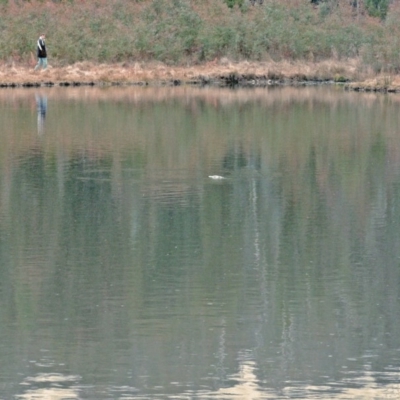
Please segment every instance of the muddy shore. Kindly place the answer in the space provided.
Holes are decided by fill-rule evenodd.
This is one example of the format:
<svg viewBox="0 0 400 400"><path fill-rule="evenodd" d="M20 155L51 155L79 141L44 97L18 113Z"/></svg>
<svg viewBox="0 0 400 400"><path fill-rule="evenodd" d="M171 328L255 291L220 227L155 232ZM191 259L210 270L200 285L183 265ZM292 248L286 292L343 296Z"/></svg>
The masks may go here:
<svg viewBox="0 0 400 400"><path fill-rule="evenodd" d="M32 65L24 65L6 64L0 65L0 88L27 87L78 86L95 86L162 85L167 86L196 85L237 86L260 87L275 85L304 85L327 84L342 84L346 89L357 91L400 92L400 76L376 75L368 71L362 71L356 59L345 62L326 61L321 63L271 62L246 62L234 63L226 59L221 59L201 65L189 66L169 66L159 63L144 63L96 64L85 62L67 66L50 66L45 70L35 71Z"/></svg>

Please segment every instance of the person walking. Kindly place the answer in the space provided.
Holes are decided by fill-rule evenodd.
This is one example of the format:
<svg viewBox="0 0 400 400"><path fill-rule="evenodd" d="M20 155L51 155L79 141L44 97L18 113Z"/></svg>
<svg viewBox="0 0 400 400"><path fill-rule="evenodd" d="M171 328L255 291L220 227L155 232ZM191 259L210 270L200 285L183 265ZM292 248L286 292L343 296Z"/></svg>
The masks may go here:
<svg viewBox="0 0 400 400"><path fill-rule="evenodd" d="M42 67L44 71L47 67L47 54L45 42L45 34L41 34L37 42L37 52L38 62L34 69L35 71L41 67Z"/></svg>

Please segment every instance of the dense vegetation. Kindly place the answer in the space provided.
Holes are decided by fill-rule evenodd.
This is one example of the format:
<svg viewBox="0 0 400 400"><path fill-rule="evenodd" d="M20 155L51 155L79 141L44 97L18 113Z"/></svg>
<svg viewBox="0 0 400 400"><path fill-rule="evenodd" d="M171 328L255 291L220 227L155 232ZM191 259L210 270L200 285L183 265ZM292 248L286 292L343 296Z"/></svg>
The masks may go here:
<svg viewBox="0 0 400 400"><path fill-rule="evenodd" d="M386 0L234 0L58 0L48 1L0 0L0 60L26 63L35 57L35 45L38 34L45 31L52 65L63 65L85 60L105 63L155 60L170 64L196 64L224 57L234 60L315 60L359 58L363 64L377 72L398 72L400 68L400 24L400 4Z"/></svg>

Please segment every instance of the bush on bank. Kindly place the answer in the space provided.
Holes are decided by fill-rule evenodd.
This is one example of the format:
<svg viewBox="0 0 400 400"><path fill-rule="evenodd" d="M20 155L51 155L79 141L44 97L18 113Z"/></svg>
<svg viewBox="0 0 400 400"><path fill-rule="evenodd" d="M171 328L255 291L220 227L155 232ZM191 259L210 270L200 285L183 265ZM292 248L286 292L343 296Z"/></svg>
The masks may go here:
<svg viewBox="0 0 400 400"><path fill-rule="evenodd" d="M60 0L48 1L0 0L0 60L28 63L35 59L37 36L42 32L46 32L49 57L52 65L62 65L86 60L100 63L143 61L161 61L168 64L196 64L223 57L238 61L245 59L253 61L271 60L315 60L360 58L365 66L377 72L400 72L400 27L399 29L400 7L396 2L388 3L383 19L381 14L371 18L370 8L373 0L328 0L316 2L308 0L273 0L255 1L254 7L249 0L238 1L216 0Z"/></svg>

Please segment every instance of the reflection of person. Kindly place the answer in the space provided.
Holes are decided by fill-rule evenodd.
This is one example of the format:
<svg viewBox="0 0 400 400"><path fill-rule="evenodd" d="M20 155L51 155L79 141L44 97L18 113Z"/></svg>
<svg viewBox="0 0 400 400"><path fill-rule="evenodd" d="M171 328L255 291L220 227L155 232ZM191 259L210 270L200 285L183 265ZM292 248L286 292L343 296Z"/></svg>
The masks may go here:
<svg viewBox="0 0 400 400"><path fill-rule="evenodd" d="M48 68L47 67L47 54L45 42L45 34L41 34L37 42L37 52L38 62L36 66L35 65L35 70L39 69L41 67L44 69Z"/></svg>
<svg viewBox="0 0 400 400"><path fill-rule="evenodd" d="M37 109L37 122L38 134L42 134L44 131L44 124L46 116L47 110L47 97L43 95L37 94L34 96L36 97Z"/></svg>

